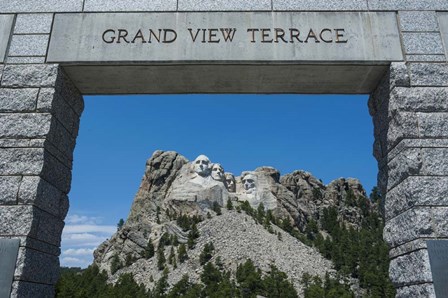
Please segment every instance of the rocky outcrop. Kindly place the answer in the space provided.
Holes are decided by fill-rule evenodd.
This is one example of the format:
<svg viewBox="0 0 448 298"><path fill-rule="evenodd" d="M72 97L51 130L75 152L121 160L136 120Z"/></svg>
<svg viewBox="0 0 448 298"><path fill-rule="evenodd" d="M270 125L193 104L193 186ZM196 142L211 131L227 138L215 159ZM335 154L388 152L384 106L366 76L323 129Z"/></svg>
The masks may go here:
<svg viewBox="0 0 448 298"><path fill-rule="evenodd" d="M133 203L131 209L127 222L128 225L139 224L151 224L156 222L157 207L161 207L173 183L178 176L182 167L188 163L188 160L184 157L175 152L170 151L166 152L160 151L156 151L148 161L147 161L144 175L140 186Z"/></svg>
<svg viewBox="0 0 448 298"><path fill-rule="evenodd" d="M361 226L361 222L364 216L362 207L364 203L366 209L371 209L375 207L367 199L366 201L367 196L365 191L358 179L350 178L339 178L328 184L324 196L324 206L332 206L336 207L341 220L343 222L348 225L358 228Z"/></svg>
<svg viewBox="0 0 448 298"><path fill-rule="evenodd" d="M305 231L307 224L312 220L318 223L324 209L330 207L336 208L342 222L356 228L360 226L363 214L362 208L370 208L364 189L358 180L340 178L326 185L306 171L296 171L281 177L279 171L271 167L261 167L251 171L246 171L236 177L229 173L225 173L221 165L210 161L206 156L201 155L192 162L175 152L156 151L146 164L145 173L125 224L111 239L100 245L94 254L95 262L100 269L110 273L112 260L117 258L127 266L111 276L111 280L117 279L117 274L131 271L138 282L142 282L150 288L159 277L161 273L156 267L154 258L148 260L142 257L149 240L157 249L160 238L165 234L176 236L180 243L186 243L188 234L177 225L175 218L181 215L198 216L206 219L199 224L200 236L195 249L189 251L190 258L188 262L170 270L169 282L174 283L187 272L193 280L198 278L201 270L198 261L199 253L205 244L212 241L216 249L216 256L220 256L227 269L236 269L237 265L249 257L263 270L267 270L269 264L274 264L289 275L300 292L301 288L299 280L304 272L322 276L328 271L332 271L332 264L313 249L305 245L273 225L270 230L255 222L245 214L226 210L222 216L216 216L216 207L225 207L230 200L236 207L246 201L255 209L261 205L272 213L275 218L288 220L301 231ZM277 232L282 233L283 237L276 236Z"/></svg>
<svg viewBox="0 0 448 298"><path fill-rule="evenodd" d="M194 248L188 251L188 260L183 263L177 262L177 268L171 265L167 265L169 270L168 282L172 285L179 281L187 273L191 282L198 283L202 272L202 267L199 262L199 257L205 245L211 242L214 246L214 251L211 262L215 263L219 257L225 269L235 272L238 265L249 259L253 260L255 265L264 272L268 272L271 264L275 264L279 269L287 274L300 294L303 290L303 286L300 281L304 272L322 277L328 272L333 276L335 272L332 268L332 262L326 259L314 249L305 245L279 228L274 226L274 233L270 233L261 225L256 223L253 218L243 213L239 213L234 210L230 211L223 209L223 214L219 216L214 215L211 219L205 220L198 225L200 235ZM119 275L125 273L132 273L137 283L142 283L149 288L153 288L156 281L162 277L162 271L157 268L157 257L147 260L142 258L128 267L121 269L112 277L111 281L116 281ZM168 259L171 249L167 247L164 252ZM281 241L276 234L281 233Z"/></svg>
<svg viewBox="0 0 448 298"><path fill-rule="evenodd" d="M355 228L359 228L363 217L362 204L366 204L369 209L374 207L367 198L366 193L359 180L351 178L339 178L326 185L306 171L296 171L281 177L280 181L293 195L297 208L290 213L299 229L304 231L308 222L311 220L318 222L325 208L333 207L337 209L341 221ZM283 198L279 196L280 201Z"/></svg>
<svg viewBox="0 0 448 298"><path fill-rule="evenodd" d="M171 152L155 151L152 156L146 163L145 172L141 184L133 202L129 216L123 227L108 240L101 244L94 252L94 262L99 265L100 269L110 271L110 264L113 256L118 255L122 257L135 254L143 249L147 244L150 235L160 236L164 227L160 225L161 219L157 220L157 210L160 209L174 180L177 177L180 170L188 161L182 156L175 152ZM164 217L164 214L160 214L159 217Z"/></svg>

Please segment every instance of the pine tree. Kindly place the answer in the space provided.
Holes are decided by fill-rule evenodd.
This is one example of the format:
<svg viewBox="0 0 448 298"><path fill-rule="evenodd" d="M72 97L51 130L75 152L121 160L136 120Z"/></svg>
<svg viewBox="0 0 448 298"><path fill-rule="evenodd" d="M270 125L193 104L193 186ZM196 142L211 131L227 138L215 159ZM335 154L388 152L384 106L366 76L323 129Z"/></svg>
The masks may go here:
<svg viewBox="0 0 448 298"><path fill-rule="evenodd" d="M153 292L151 296L153 298L164 298L165 296L166 291L169 285L168 282L168 275L167 271L164 271L161 278L155 284Z"/></svg>
<svg viewBox="0 0 448 298"><path fill-rule="evenodd" d="M172 217L170 213L169 209L166 209L166 213L165 211L167 218L168 216L169 220L172 220Z"/></svg>
<svg viewBox="0 0 448 298"><path fill-rule="evenodd" d="M193 223L193 224L190 231L188 235L187 244L189 249L190 249L194 248L195 244L195 240L200 236L199 232L195 223Z"/></svg>
<svg viewBox="0 0 448 298"><path fill-rule="evenodd" d="M395 297L395 290L388 277L388 271L389 261L387 253L388 249L382 238L383 223L377 211L370 208L370 202L364 197L357 198L349 192L346 197L349 203L361 209L362 213L361 229L347 228L342 224L338 218L338 209L334 207L324 208L320 223L323 229L329 233L331 237L324 238L318 233L312 241L315 247L327 258L333 260L336 269L344 276L358 278L360 282L360 286L365 289L369 297ZM310 285L309 289L305 293L305 297L318 297L322 288L325 288L325 295L337 295L337 297L351 297L344 287L327 278L322 286L316 282ZM307 234L314 229L308 228ZM316 296L309 294L314 292ZM377 196L377 194L372 194L372 196Z"/></svg>
<svg viewBox="0 0 448 298"><path fill-rule="evenodd" d="M145 259L149 259L153 257L155 253L154 245L153 244L151 239L149 239L144 251L143 252L143 256Z"/></svg>
<svg viewBox="0 0 448 298"><path fill-rule="evenodd" d="M266 214L265 213L265 209L263 203L260 203L257 209L257 221L260 223L262 223L264 218Z"/></svg>
<svg viewBox="0 0 448 298"><path fill-rule="evenodd" d="M189 233L187 241L187 245L188 249L193 249L195 246L195 242L194 238L191 237L191 233L190 235Z"/></svg>
<svg viewBox="0 0 448 298"><path fill-rule="evenodd" d="M381 195L379 190L377 186L373 187L370 195L370 200L374 203L382 202L381 201Z"/></svg>
<svg viewBox="0 0 448 298"><path fill-rule="evenodd" d="M255 267L253 261L249 259L244 264L238 265L236 273L236 279L239 285L242 297L253 297L257 294L262 294L263 290L263 285L261 276L261 272Z"/></svg>
<svg viewBox="0 0 448 298"><path fill-rule="evenodd" d="M169 233L164 233L161 237L159 241L159 246L162 245L162 246L166 246L171 245L171 237Z"/></svg>
<svg viewBox="0 0 448 298"><path fill-rule="evenodd" d="M322 193L320 189L318 188L313 188L312 193L315 200L321 200L322 198Z"/></svg>
<svg viewBox="0 0 448 298"><path fill-rule="evenodd" d="M163 244L161 247L160 245L157 251L157 266L159 270L163 270L165 268L166 260L164 250Z"/></svg>
<svg viewBox="0 0 448 298"><path fill-rule="evenodd" d="M220 256L217 256L216 261L215 259L215 264L218 268L219 270L223 270L224 266L224 265Z"/></svg>
<svg viewBox="0 0 448 298"><path fill-rule="evenodd" d="M127 254L126 257L125 262L125 266L129 266L133 264L132 263L136 260L135 259L131 254Z"/></svg>
<svg viewBox="0 0 448 298"><path fill-rule="evenodd" d="M188 275L184 275L181 280L172 287L171 291L167 294L166 298L176 298L180 297L185 298L194 298L201 297L202 288L203 287L197 284L192 284L189 280Z"/></svg>
<svg viewBox="0 0 448 298"><path fill-rule="evenodd" d="M173 260L173 264L172 264L174 269L177 269L177 262L175 257Z"/></svg>
<svg viewBox="0 0 448 298"><path fill-rule="evenodd" d="M347 190L345 200L345 201L348 206L356 206L357 202L357 199L352 189Z"/></svg>
<svg viewBox="0 0 448 298"><path fill-rule="evenodd" d="M144 285L138 285L133 278L131 273L121 274L117 282L113 287L110 292L110 297L127 297L144 298L148 296L148 294L145 289ZM98 293L101 294L103 293Z"/></svg>
<svg viewBox="0 0 448 298"><path fill-rule="evenodd" d="M233 204L231 200L229 198L227 201L226 208L229 210L233 210Z"/></svg>
<svg viewBox="0 0 448 298"><path fill-rule="evenodd" d="M171 246L170 253L168 260L168 262L170 265L174 265L173 264L175 260L175 255L174 248L175 247Z"/></svg>
<svg viewBox="0 0 448 298"><path fill-rule="evenodd" d="M274 265L271 265L270 271L268 275L264 278L263 283L263 287L265 291L265 296L268 297L297 298L298 294L291 282L287 279L287 275L283 272L279 271Z"/></svg>
<svg viewBox="0 0 448 298"><path fill-rule="evenodd" d="M156 220L157 224L160 224L161 223L160 216L161 212L161 208L158 206L157 205L156 212Z"/></svg>
<svg viewBox="0 0 448 298"><path fill-rule="evenodd" d="M185 244L180 244L178 248L178 258L180 263L184 263L188 258L188 256Z"/></svg>
<svg viewBox="0 0 448 298"><path fill-rule="evenodd" d="M190 232L193 238L194 239L195 239L199 238L200 234L198 229L196 223L193 223L192 228L191 226L191 230Z"/></svg>
<svg viewBox="0 0 448 298"><path fill-rule="evenodd" d="M203 250L200 255L199 260L200 260L200 264L203 265L209 261L212 257L212 254L214 250L214 247L212 242L210 242L205 245Z"/></svg>
<svg viewBox="0 0 448 298"><path fill-rule="evenodd" d="M106 293L110 290L110 286L107 283L107 274L103 271L101 273L96 265L91 265L86 269L82 271L65 270L61 272L61 276L59 280L56 285L56 297L99 297L100 293Z"/></svg>
<svg viewBox="0 0 448 298"><path fill-rule="evenodd" d="M186 293L187 293L191 286L188 275L183 275L183 276L180 281L175 284L170 291L167 296L167 298L173 298L184 297Z"/></svg>
<svg viewBox="0 0 448 298"><path fill-rule="evenodd" d="M353 292L349 288L348 284L342 284L336 279L330 278L327 272L325 278L323 282L318 276L312 277L308 274L304 274L302 278L302 282L305 286L304 293L304 297L307 298L333 297L342 298L353 298L354 296ZM375 297L382 297L380 296L372 296Z"/></svg>
<svg viewBox="0 0 448 298"><path fill-rule="evenodd" d="M305 232L308 239L313 240L315 239L316 235L318 232L318 226L316 221L312 219L308 222L308 223L305 229Z"/></svg>
<svg viewBox="0 0 448 298"><path fill-rule="evenodd" d="M118 256L119 255L114 255L112 259L111 264L110 271L111 269L111 274L115 274L118 270L122 268L123 266Z"/></svg>
<svg viewBox="0 0 448 298"><path fill-rule="evenodd" d="M198 216L188 217L190 216L180 214L180 215L176 220L177 225L182 228L183 231L185 232L193 228L193 224L196 224L202 221L202 218Z"/></svg>
<svg viewBox="0 0 448 298"><path fill-rule="evenodd" d="M223 275L210 261L203 266L203 272L201 275L201 280L204 284L206 287L204 292L205 296L220 297L215 294L218 290L219 283L223 280Z"/></svg>
<svg viewBox="0 0 448 298"><path fill-rule="evenodd" d="M253 217L255 213L255 211L251 206L248 201L243 201L240 206L243 211L247 214Z"/></svg>
<svg viewBox="0 0 448 298"><path fill-rule="evenodd" d="M172 239L172 245L176 246L180 245L179 244L178 236L176 235L174 235Z"/></svg>
<svg viewBox="0 0 448 298"><path fill-rule="evenodd" d="M214 203L213 201L212 209L217 215L221 215L222 214L221 207L216 201Z"/></svg>
<svg viewBox="0 0 448 298"><path fill-rule="evenodd" d="M275 219L273 215L271 210L267 210L265 220L265 222L268 226L271 222L275 224L276 224Z"/></svg>
<svg viewBox="0 0 448 298"><path fill-rule="evenodd" d="M284 218L281 223L281 228L285 231L289 233L292 233L293 229L293 227L292 226L289 218Z"/></svg>
<svg viewBox="0 0 448 298"><path fill-rule="evenodd" d="M281 232L278 232L277 236L279 237L277 237L279 241L282 241L283 239Z"/></svg>
<svg viewBox="0 0 448 298"><path fill-rule="evenodd" d="M124 221L122 217L117 224L117 230L121 230L124 224Z"/></svg>

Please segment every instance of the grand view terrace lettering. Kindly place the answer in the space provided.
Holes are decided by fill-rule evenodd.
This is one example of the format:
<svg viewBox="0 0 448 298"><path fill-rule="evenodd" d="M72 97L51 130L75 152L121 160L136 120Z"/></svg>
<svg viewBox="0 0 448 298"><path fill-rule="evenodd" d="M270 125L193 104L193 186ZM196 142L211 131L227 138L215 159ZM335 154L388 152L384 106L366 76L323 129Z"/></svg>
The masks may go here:
<svg viewBox="0 0 448 298"><path fill-rule="evenodd" d="M332 61L343 63L353 61L361 63L399 61L403 59L397 22L395 13L371 12L360 13L354 12L341 13L323 12L215 12L211 13L189 12L172 14L164 13L100 13L78 14L56 14L53 28L47 61L56 63L67 62L94 63L101 62L132 63L138 62L151 63L189 63L195 61L214 63L219 61L246 62L254 61L304 63Z"/></svg>
<svg viewBox="0 0 448 298"><path fill-rule="evenodd" d="M345 36L345 29L340 28L334 29L327 28L319 29L310 29L305 31L305 34L300 30L296 28L290 28L286 29L278 28L248 28L246 31L248 42L255 43L259 42L264 43L306 43L310 42L319 43L347 43L348 41ZM103 32L102 37L103 42L107 44L120 43L139 43L143 44L148 43L172 43L176 41L179 33L173 29L142 29L132 32L127 29L120 29L108 29ZM210 43L233 42L235 36L238 32L237 28L213 28L203 29L199 28L195 29L191 28L187 28L183 33L188 35L191 39L191 42Z"/></svg>

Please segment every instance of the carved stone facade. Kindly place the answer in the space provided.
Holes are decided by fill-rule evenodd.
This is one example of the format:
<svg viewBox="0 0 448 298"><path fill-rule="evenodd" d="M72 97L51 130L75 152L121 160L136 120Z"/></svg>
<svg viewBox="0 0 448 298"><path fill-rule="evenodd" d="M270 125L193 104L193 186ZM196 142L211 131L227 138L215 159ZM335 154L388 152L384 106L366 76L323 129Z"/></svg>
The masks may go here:
<svg viewBox="0 0 448 298"><path fill-rule="evenodd" d="M223 1L171 0L164 1L58 0L0 1L0 4L0 55L0 156L0 238L20 238L20 249L12 287L12 297L50 297L54 294L53 285L58 277L61 234L69 204L67 195L70 189L73 151L83 106L82 94L103 92L116 93L136 93L146 91L129 81L117 80L112 74L122 73L138 80L140 71L152 79L162 76L150 91L155 93L220 92L236 92L251 93L276 92L351 93L368 92L372 94L369 104L375 127L374 153L379 165L378 184L386 197L385 206L386 225L384 235L391 248L390 276L398 289L398 297L434 297L435 293L426 244L427 239L448 239L448 21L448 2L444 0L417 1L383 0L306 1L301 0ZM343 69L331 64L287 63L268 67L254 61L247 65L230 64L204 65L194 62L182 67L162 63L153 67L137 63L132 67L110 62L100 69L89 64L63 65L46 63L50 38L54 30L54 20L58 13L157 12L181 13L186 11L195 12L227 11L232 12L271 11L296 12L330 11L340 13L342 18L345 11L356 12L370 12L383 11L395 13L399 29L403 61L364 62L346 60ZM296 77L299 81L307 71L326 84L309 84L306 89L290 89L295 84L283 83ZM256 74L269 75L270 83L252 84L260 81ZM99 81L91 78L101 78L104 85L100 91L95 84ZM239 80L238 75L246 76L248 80ZM363 75L363 80L356 79L359 73ZM124 88L114 91L114 85ZM165 78L172 78L167 85ZM189 78L188 84L182 81Z"/></svg>

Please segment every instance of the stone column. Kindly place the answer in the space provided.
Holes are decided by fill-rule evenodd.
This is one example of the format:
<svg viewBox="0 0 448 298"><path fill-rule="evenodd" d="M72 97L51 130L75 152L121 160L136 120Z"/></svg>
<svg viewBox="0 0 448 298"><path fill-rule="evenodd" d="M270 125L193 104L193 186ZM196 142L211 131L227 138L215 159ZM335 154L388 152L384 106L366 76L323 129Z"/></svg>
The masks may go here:
<svg viewBox="0 0 448 298"><path fill-rule="evenodd" d="M448 238L448 65L444 63L393 63L389 71L370 99L369 106L373 118L375 139L374 154L379 164L378 184L385 198L384 205L384 214L386 222L384 232L384 238L391 247L390 253L391 261L389 272L392 281L397 288L397 297L435 297L433 282L426 241L432 239Z"/></svg>
<svg viewBox="0 0 448 298"><path fill-rule="evenodd" d="M8 64L3 67L0 88L0 238L20 238L19 253L13 282L12 297L54 297L54 287L59 275L59 262L61 235L69 205L67 194L70 189L73 152L83 106L83 98L58 65L38 64L30 64L14 65Z"/></svg>

